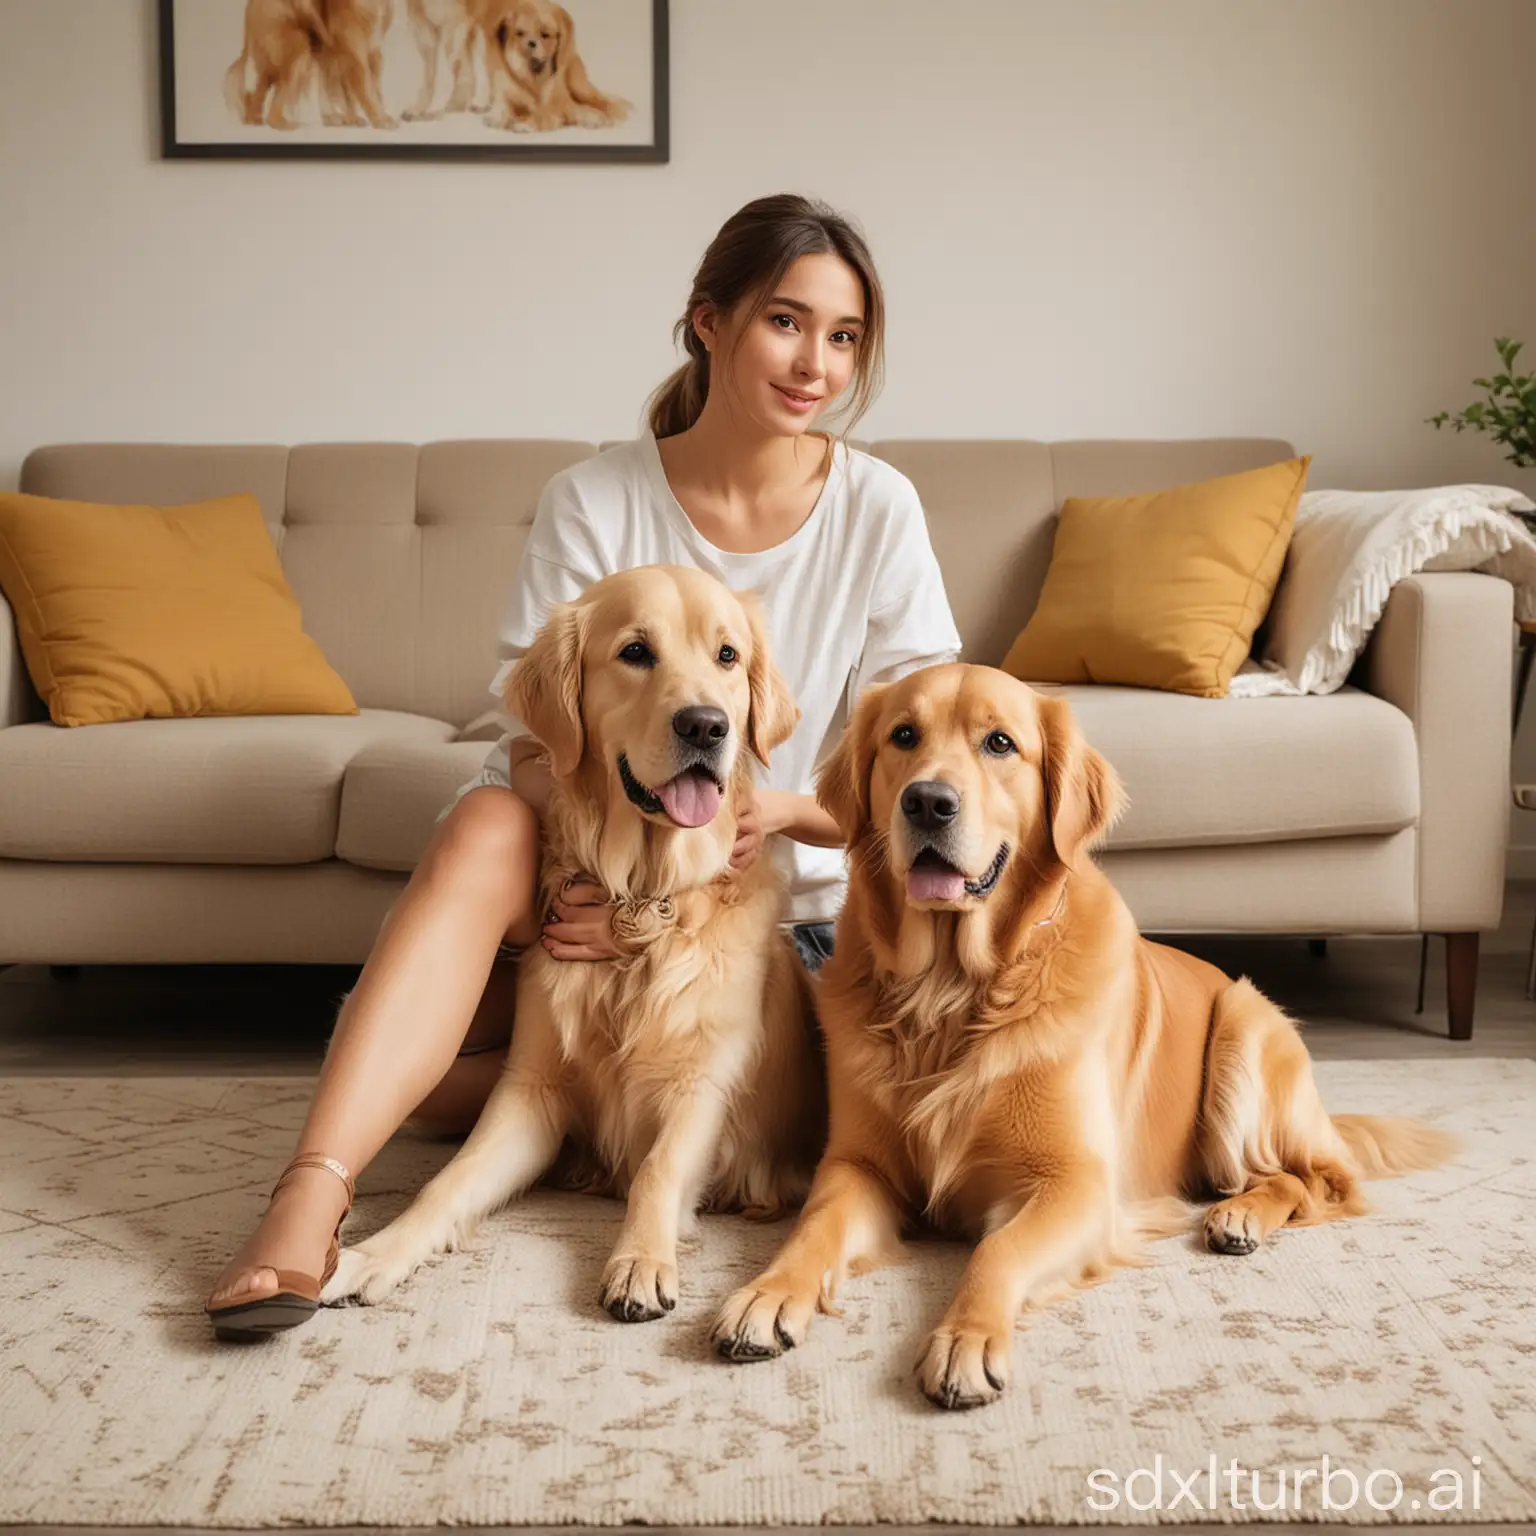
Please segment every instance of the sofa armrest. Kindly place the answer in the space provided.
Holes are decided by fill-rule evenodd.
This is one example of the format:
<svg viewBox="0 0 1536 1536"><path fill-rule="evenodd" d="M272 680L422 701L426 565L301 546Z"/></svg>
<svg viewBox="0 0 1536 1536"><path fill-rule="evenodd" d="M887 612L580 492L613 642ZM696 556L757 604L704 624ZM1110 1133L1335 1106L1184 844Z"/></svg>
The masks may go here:
<svg viewBox="0 0 1536 1536"><path fill-rule="evenodd" d="M38 717L40 707L21 650L13 613L4 595L0 592L0 728L26 723Z"/></svg>
<svg viewBox="0 0 1536 1536"><path fill-rule="evenodd" d="M1422 932L1451 932L1496 929L1501 917L1510 814L1511 697L1513 646L1513 588L1503 580L1471 573L1423 573L1397 582L1362 660L1365 687L1409 715L1417 740L1420 792L1417 907Z"/></svg>

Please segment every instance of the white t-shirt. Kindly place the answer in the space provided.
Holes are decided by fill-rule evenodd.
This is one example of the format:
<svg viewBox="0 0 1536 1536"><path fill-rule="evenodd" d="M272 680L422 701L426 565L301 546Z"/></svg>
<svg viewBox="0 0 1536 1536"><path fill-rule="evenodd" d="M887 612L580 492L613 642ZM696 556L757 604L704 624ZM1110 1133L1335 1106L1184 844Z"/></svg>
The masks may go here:
<svg viewBox="0 0 1536 1536"><path fill-rule="evenodd" d="M560 471L544 488L499 633L498 654L503 660L489 691L500 701L504 681L556 604L572 600L597 579L620 570L657 563L696 566L737 590L753 589L764 605L774 657L802 711L796 732L772 753L771 769L757 771L766 787L803 794L813 793L815 766L837 745L858 692L868 684L893 680L924 665L955 660L961 647L917 493L908 478L884 462L838 443L830 473L812 513L796 532L774 548L750 554L719 550L697 531L670 489L654 437L650 433ZM845 874L842 850L811 847L780 837L769 843L792 891L788 922L831 921L841 904ZM508 729L486 760L488 773L507 774L509 741L527 731L508 716Z"/></svg>

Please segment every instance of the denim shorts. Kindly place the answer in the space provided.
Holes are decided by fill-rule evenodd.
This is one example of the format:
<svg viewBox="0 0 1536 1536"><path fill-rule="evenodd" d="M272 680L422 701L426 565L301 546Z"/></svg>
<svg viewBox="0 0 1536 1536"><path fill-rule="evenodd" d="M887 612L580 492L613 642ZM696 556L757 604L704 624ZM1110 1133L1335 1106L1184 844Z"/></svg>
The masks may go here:
<svg viewBox="0 0 1536 1536"><path fill-rule="evenodd" d="M796 925L791 930L791 936L796 949L808 970L814 973L832 956L835 926L831 921Z"/></svg>

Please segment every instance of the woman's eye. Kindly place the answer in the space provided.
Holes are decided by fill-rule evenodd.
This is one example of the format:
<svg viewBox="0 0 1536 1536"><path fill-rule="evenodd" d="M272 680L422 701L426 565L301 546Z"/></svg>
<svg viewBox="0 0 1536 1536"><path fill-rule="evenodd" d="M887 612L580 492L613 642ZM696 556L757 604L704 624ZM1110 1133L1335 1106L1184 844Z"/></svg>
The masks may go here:
<svg viewBox="0 0 1536 1536"><path fill-rule="evenodd" d="M857 336L850 332L844 330L834 333L833 340L836 341L841 339L841 344L848 345L856 345L858 340Z"/></svg>
<svg viewBox="0 0 1536 1536"><path fill-rule="evenodd" d="M723 645L719 651L717 659L722 666L729 667L734 665L738 658L738 652L729 645Z"/></svg>
<svg viewBox="0 0 1536 1536"><path fill-rule="evenodd" d="M898 726L894 729L890 738L893 744L904 750L909 750L915 747L918 743L919 738L916 729L912 725L904 724Z"/></svg>
<svg viewBox="0 0 1536 1536"><path fill-rule="evenodd" d="M985 748L991 755L1002 756L1008 755L1016 751L1016 747L1011 737L1001 731L992 731L985 740Z"/></svg>
<svg viewBox="0 0 1536 1536"><path fill-rule="evenodd" d="M794 318L790 315L781 313L774 316L773 319L776 325L780 322L786 322L791 327L795 326Z"/></svg>
<svg viewBox="0 0 1536 1536"><path fill-rule="evenodd" d="M626 645L619 653L619 659L631 665L647 667L653 666L656 661L655 655L644 642L634 641Z"/></svg>

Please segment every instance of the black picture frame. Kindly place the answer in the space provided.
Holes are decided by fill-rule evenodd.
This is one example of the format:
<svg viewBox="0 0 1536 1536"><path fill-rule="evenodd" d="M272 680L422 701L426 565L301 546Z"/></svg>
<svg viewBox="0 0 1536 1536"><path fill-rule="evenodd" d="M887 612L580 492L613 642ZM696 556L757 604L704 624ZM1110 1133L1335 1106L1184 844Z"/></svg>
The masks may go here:
<svg viewBox="0 0 1536 1536"><path fill-rule="evenodd" d="M273 141L181 141L177 134L177 97L175 73L175 20L178 4L204 4L207 0L158 0L162 157L168 159L284 159L307 160L371 159L389 160L626 163L666 164L670 157L669 58L669 0L651 0L653 129L650 143L541 143L538 135L505 134L505 143L401 143L378 129L380 142L285 142L274 132Z"/></svg>

